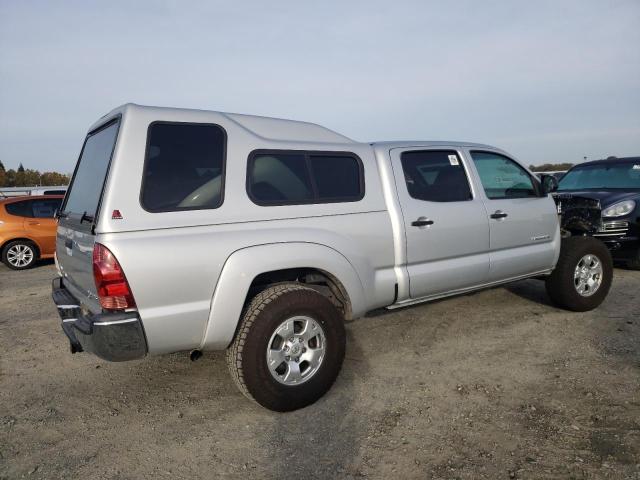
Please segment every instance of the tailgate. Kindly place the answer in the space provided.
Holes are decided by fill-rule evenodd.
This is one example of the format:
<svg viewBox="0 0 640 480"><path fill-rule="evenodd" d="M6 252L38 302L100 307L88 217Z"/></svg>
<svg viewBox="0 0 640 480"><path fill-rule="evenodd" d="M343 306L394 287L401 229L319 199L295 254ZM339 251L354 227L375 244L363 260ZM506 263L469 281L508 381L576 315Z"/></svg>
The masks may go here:
<svg viewBox="0 0 640 480"><path fill-rule="evenodd" d="M94 312L101 310L98 300L93 275L93 265L92 258L95 239L95 223L99 214L99 208L117 137L119 126L119 118L115 118L89 133L86 138L68 191L58 216L59 220L56 238L56 255L59 268L65 285L78 300Z"/></svg>

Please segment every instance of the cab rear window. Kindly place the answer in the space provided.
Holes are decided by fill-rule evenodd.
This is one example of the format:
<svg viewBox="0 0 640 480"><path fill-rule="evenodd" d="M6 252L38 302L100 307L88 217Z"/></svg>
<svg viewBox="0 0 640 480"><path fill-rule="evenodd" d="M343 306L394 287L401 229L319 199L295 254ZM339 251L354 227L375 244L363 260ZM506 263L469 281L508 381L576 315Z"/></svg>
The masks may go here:
<svg viewBox="0 0 640 480"><path fill-rule="evenodd" d="M217 208L222 204L223 198L226 133L219 125L209 124L154 122L149 126L141 195L141 205L149 212L161 212Z"/></svg>
<svg viewBox="0 0 640 480"><path fill-rule="evenodd" d="M115 120L92 132L87 136L72 180L63 210L68 213L81 214L92 216L96 215L104 184L114 148L119 126L119 120Z"/></svg>

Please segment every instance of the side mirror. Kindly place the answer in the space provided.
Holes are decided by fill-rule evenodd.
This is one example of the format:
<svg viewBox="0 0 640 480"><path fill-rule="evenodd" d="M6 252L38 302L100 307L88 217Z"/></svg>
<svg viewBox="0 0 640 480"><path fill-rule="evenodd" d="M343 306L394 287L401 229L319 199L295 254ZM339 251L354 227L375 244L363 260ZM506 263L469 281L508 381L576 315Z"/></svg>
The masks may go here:
<svg viewBox="0 0 640 480"><path fill-rule="evenodd" d="M558 187L558 181L556 177L552 175L544 174L541 178L542 189L545 194L548 194L557 191Z"/></svg>

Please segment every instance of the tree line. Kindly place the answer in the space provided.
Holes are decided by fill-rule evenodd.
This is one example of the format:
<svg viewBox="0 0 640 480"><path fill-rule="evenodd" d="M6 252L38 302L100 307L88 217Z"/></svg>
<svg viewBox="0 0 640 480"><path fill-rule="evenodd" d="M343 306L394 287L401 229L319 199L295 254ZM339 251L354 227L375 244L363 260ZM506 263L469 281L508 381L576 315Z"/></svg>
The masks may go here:
<svg viewBox="0 0 640 480"><path fill-rule="evenodd" d="M529 169L534 172L565 171L569 169L575 165L572 163L555 163L557 164L550 163L546 163L541 165L529 165Z"/></svg>
<svg viewBox="0 0 640 480"><path fill-rule="evenodd" d="M64 186L69 184L70 179L70 175L57 172L42 172L32 169L25 169L21 163L17 170L12 169L6 170L2 162L0 160L0 187L30 187L42 185L45 186Z"/></svg>

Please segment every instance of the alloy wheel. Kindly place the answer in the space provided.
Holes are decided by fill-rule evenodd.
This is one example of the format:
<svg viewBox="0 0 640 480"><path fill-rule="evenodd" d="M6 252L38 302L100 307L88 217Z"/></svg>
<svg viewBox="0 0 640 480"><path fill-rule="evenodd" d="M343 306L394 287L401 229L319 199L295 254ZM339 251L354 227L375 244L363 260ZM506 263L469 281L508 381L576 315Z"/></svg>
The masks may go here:
<svg viewBox="0 0 640 480"><path fill-rule="evenodd" d="M603 269L601 261L594 254L588 254L583 256L577 264L574 273L574 284L577 291L582 297L588 297L594 294L598 289L602 283Z"/></svg>
<svg viewBox="0 0 640 480"><path fill-rule="evenodd" d="M269 371L275 380L285 385L299 385L309 380L319 369L324 359L326 347L326 339L325 334L319 322L308 316L296 316L284 320L275 330L270 339L267 347L266 358Z"/></svg>
<svg viewBox="0 0 640 480"><path fill-rule="evenodd" d="M29 245L21 244L15 244L8 249L6 256L8 262L13 266L17 268L23 268L27 266L33 262L35 255L33 249Z"/></svg>

